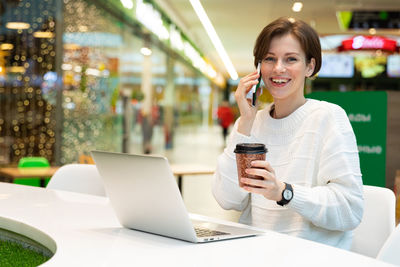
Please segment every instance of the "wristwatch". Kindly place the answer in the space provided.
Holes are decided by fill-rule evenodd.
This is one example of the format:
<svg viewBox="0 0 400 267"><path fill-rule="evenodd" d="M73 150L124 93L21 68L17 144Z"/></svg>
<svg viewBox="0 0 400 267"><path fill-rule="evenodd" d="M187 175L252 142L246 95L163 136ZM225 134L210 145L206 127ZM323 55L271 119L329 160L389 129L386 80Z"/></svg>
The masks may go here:
<svg viewBox="0 0 400 267"><path fill-rule="evenodd" d="M285 188L282 192L282 199L279 201L277 201L277 204L281 206L283 206L289 203L293 197L293 189L291 185L292 184L285 183Z"/></svg>

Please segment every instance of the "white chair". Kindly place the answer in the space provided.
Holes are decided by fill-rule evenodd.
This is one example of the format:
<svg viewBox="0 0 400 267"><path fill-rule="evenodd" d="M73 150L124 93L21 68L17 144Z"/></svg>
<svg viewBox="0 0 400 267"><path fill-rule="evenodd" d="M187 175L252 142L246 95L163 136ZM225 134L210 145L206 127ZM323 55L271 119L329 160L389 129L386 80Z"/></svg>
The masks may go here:
<svg viewBox="0 0 400 267"><path fill-rule="evenodd" d="M393 264L398 265L400 265L400 223L391 234L381 249L378 254L377 259L380 260Z"/></svg>
<svg viewBox="0 0 400 267"><path fill-rule="evenodd" d="M361 223L354 231L353 242L351 251L375 258L385 242L394 229L395 227L395 196L392 190L385 188L373 186L364 186L364 214Z"/></svg>
<svg viewBox="0 0 400 267"><path fill-rule="evenodd" d="M104 186L101 178L95 165L89 164L68 164L59 168L52 177L48 183L47 188L52 189L62 190L75 192L95 195L102 196L106 196Z"/></svg>

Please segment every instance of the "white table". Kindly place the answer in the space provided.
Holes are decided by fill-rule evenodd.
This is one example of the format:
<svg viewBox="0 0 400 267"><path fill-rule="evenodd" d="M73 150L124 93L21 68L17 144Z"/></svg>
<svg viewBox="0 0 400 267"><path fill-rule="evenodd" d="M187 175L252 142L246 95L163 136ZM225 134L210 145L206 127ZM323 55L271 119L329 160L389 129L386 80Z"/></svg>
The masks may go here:
<svg viewBox="0 0 400 267"><path fill-rule="evenodd" d="M215 171L215 167L207 166L208 165L194 164L171 164L171 169L173 173L173 174L177 176L177 179L178 187L182 195L183 191L182 182L184 174L185 175L212 175Z"/></svg>
<svg viewBox="0 0 400 267"><path fill-rule="evenodd" d="M26 167L22 168L16 167L8 167L0 168L0 178L5 178L5 181L8 181L12 183L14 182L14 179L21 178L27 178L38 177L40 180L40 185L41 187L45 187L45 179L50 177L54 175L54 174L59 168L60 167L53 166L51 167Z"/></svg>
<svg viewBox="0 0 400 267"><path fill-rule="evenodd" d="M186 266L241 266L297 266L364 266L392 266L377 260L317 243L269 231L261 236L202 244L196 244L122 228L114 214L107 198L63 191L4 183L0 183L0 228L11 230L24 234L40 243L44 243L54 251L56 246L56 253L44 266ZM38 233L35 229L41 230L42 234Z"/></svg>

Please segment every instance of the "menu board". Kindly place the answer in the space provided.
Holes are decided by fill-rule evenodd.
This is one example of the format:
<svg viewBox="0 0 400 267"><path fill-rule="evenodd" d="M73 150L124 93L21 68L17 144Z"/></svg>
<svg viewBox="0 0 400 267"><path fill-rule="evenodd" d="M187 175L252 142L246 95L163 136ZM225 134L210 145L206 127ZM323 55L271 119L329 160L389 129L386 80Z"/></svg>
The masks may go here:
<svg viewBox="0 0 400 267"><path fill-rule="evenodd" d="M337 11L337 17L340 27L345 30L352 29L367 29L371 28L380 29L400 29L400 13L396 10L391 11L379 10L355 10L351 11ZM376 1L377 3L380 1Z"/></svg>
<svg viewBox="0 0 400 267"><path fill-rule="evenodd" d="M400 55L389 55L387 58L387 73L388 77L400 77Z"/></svg>
<svg viewBox="0 0 400 267"><path fill-rule="evenodd" d="M382 56L361 55L357 55L354 59L355 68L358 74L359 72L362 78L372 78L384 74L386 67L387 57L382 55Z"/></svg>
<svg viewBox="0 0 400 267"><path fill-rule="evenodd" d="M322 54L322 63L320 72L318 73L318 77L323 77L344 78L349 78L353 77L354 73L354 61L353 56L345 54Z"/></svg>

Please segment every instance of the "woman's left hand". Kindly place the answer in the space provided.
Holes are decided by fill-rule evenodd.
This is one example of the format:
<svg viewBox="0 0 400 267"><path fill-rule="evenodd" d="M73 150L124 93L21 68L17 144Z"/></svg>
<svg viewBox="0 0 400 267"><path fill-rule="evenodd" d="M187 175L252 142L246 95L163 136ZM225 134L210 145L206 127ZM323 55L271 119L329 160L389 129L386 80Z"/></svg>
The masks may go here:
<svg viewBox="0 0 400 267"><path fill-rule="evenodd" d="M261 179L257 179L246 177L242 177L240 182L244 183L243 189L252 193L260 194L264 196L265 198L276 201L280 201L282 198L282 193L285 187L284 183L276 178L275 173L273 169L270 164L266 161L259 160L251 161L252 168L246 169L246 173L252 175L258 176Z"/></svg>

